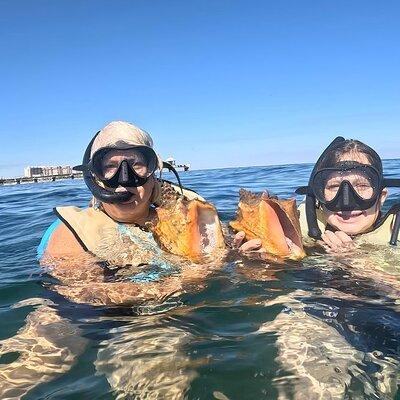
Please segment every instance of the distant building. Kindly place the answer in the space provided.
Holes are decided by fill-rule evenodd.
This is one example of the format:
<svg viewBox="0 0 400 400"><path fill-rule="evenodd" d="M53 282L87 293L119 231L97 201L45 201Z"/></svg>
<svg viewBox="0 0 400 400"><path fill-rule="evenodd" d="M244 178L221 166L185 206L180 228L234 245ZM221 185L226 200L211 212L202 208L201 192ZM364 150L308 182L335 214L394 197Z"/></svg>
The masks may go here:
<svg viewBox="0 0 400 400"><path fill-rule="evenodd" d="M43 175L43 171L42 167L31 167L29 166L24 169L24 176L29 178L34 177L38 177Z"/></svg>
<svg viewBox="0 0 400 400"><path fill-rule="evenodd" d="M74 172L73 171L71 166L37 166L31 167L33 166L29 166L24 169L24 176L30 178L36 177L51 176L66 175L70 175Z"/></svg>

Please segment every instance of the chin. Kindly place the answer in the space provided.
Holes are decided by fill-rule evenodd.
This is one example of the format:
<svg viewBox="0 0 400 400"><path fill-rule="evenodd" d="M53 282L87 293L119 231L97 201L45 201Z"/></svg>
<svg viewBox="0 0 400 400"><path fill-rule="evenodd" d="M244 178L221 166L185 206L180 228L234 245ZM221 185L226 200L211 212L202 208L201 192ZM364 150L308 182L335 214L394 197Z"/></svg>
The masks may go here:
<svg viewBox="0 0 400 400"><path fill-rule="evenodd" d="M338 229L343 232L351 236L352 235L356 235L362 232L362 230L360 228L356 227L348 227L350 226L340 227L339 225Z"/></svg>
<svg viewBox="0 0 400 400"><path fill-rule="evenodd" d="M369 226L364 226L359 224L351 223L344 223L340 222L332 221L331 225L337 229L349 235L356 235L361 233L367 230Z"/></svg>

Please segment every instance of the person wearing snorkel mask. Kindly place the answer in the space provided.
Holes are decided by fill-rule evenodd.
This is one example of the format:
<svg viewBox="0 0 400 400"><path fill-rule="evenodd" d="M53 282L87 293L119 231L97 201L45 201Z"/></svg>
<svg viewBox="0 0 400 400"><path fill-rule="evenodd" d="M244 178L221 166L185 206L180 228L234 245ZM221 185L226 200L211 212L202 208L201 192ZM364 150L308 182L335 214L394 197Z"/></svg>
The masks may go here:
<svg viewBox="0 0 400 400"><path fill-rule="evenodd" d="M88 145L83 158L83 164L74 168L83 171L84 181L93 195L92 207L80 208L71 206L63 207L56 207L54 211L58 218L47 230L38 249L38 256L41 260L41 264L50 269L51 275L66 283L57 287L57 292L74 301L98 305L111 304L132 304L147 297L146 290L151 291L150 298L162 298L176 289L174 285L179 285L172 266L165 264L158 245L146 227L156 216L155 207L161 198L162 180L155 177L156 172L166 167L176 174L180 186L172 185L175 190L189 198L202 198L196 193L181 187L179 177L174 169L162 161L153 148L153 141L149 134L132 124L121 121L115 121L110 123L97 133ZM131 267L126 276L130 281L118 282L110 282L109 275L128 270L127 266ZM157 285L156 289L147 285L136 287L143 281ZM146 265L156 269L145 273ZM172 282L170 288L167 282Z"/></svg>
<svg viewBox="0 0 400 400"><path fill-rule="evenodd" d="M357 140L338 137L330 144L317 161L311 174L308 186L297 189L295 193L306 194L306 201L300 205L300 219L303 236L322 241L325 248L330 251L336 251L353 246L353 239L360 238L366 243L397 245L400 219L398 215L399 205L395 203L386 214L382 215L382 207L388 195L387 187L400 185L400 181L396 179L388 179L384 178L381 158L372 148Z"/></svg>
<svg viewBox="0 0 400 400"><path fill-rule="evenodd" d="M195 373L182 371L189 362L185 353L179 351L190 336L187 331L158 317L158 313L180 305L179 296L182 292L185 278L194 286L192 274L197 268L188 268L190 273L178 275L182 270L166 261L159 247L145 225L153 219L162 194L162 180L155 175L163 168L173 169L161 161L153 148L153 141L148 133L130 123L114 120L96 134L85 151L82 164L76 168L83 171L84 181L93 195L90 207L80 208L71 206L55 208L56 220L46 231L38 248L38 256L41 265L54 278L46 299L28 299L29 303L18 306L36 306L28 316L26 323L12 337L0 339L0 355L18 351L19 357L0 366L0 398L20 398L37 386L68 372L87 345L87 341L79 326L65 316L64 302L59 300L59 295L76 303L108 307L108 312L123 310L125 325L119 318L115 328L111 318L109 324L112 328L100 346L95 366L99 374L104 374L113 390L121 396L148 398L149 394L155 398L181 398ZM171 184L172 188L188 198L202 198L194 192L181 186L177 175L179 186ZM172 381L174 385L159 385L161 373L166 382ZM197 280L203 282L206 274L202 269Z"/></svg>
<svg viewBox="0 0 400 400"><path fill-rule="evenodd" d="M299 205L301 231L305 244L321 244L330 255L314 255L302 260L303 266L299 268L300 286L296 286L296 266L291 266L293 277L284 295L270 302L275 305L281 301L282 309L272 321L268 321L260 328L260 332L273 334L276 339L277 353L276 362L286 374L274 382L281 398L307 399L316 398L346 398L353 393L353 387L378 399L391 399L396 396L399 364L395 351L379 352L379 360L373 356L387 338L381 338L375 333L386 329L386 322L377 322L372 319L367 322L369 332L365 332L357 326L365 321L364 307L369 307L368 299L375 301L378 294L397 301L399 284L396 274L389 274L398 264L398 252L396 248L386 249L381 246L398 245L400 204L394 204L387 213L382 213L382 207L388 195L388 187L400 186L400 180L384 178L381 158L372 148L359 141L337 137L321 155L313 169L307 186L297 189L296 193L306 195L305 201ZM235 243L243 253L263 252L260 241L255 239L242 243L244 234L240 232L235 236ZM311 279L312 287L304 277L315 273L322 279ZM380 246L380 251L370 252L371 244ZM356 248L359 242L368 244L365 249ZM379 371L379 376L371 374L372 370ZM363 287L363 280L366 284L367 291ZM369 334L376 340L370 341ZM386 262L389 268L386 273ZM330 272L322 272L325 268Z"/></svg>
<svg viewBox="0 0 400 400"><path fill-rule="evenodd" d="M360 237L363 241L375 244L397 244L400 225L400 204L394 204L386 214L382 215L382 207L388 195L387 187L400 186L400 179L388 179L383 176L383 168L381 158L372 148L357 140L337 137L323 152L313 168L308 185L297 189L295 193L306 195L306 201L299 206L300 222L303 237L307 243L309 238L317 240L329 251L338 251L351 248L353 244L353 239ZM242 244L244 235L240 231L235 237L235 244L244 252L262 250L260 240L254 239Z"/></svg>
<svg viewBox="0 0 400 400"><path fill-rule="evenodd" d="M104 230L113 228L117 231L119 223L132 224L139 228L143 226L154 217L154 211L151 206L159 195L159 186L154 174L163 164L153 148L153 142L149 134L133 125L122 121L116 121L109 124L96 134L87 147L82 164L74 169L83 171L85 183L94 196L92 201L93 207L82 209L75 207L56 207L55 211L58 219L44 236L49 238L46 243L41 243L39 252L40 257L44 253L51 256L70 255L87 251L98 256L97 248L104 238Z"/></svg>

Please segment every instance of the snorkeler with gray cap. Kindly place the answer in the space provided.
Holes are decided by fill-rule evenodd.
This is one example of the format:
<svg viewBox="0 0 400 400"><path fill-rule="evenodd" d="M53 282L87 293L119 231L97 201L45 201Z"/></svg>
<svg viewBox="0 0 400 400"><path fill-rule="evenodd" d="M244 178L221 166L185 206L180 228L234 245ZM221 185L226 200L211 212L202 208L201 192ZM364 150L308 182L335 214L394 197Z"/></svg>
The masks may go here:
<svg viewBox="0 0 400 400"><path fill-rule="evenodd" d="M162 161L153 148L153 140L148 133L132 124L122 121L115 121L108 124L93 137L85 151L82 164L74 168L83 171L84 181L93 195L92 207L80 208L71 206L57 207L53 210L58 218L50 227L44 236L38 250L38 255L43 265L50 264L52 276L57 276L59 262L54 263L55 259L63 259L61 269L65 275L65 257L75 262L78 257L96 257L95 261L102 260L103 269L96 262L86 263L92 271L87 282L81 282L81 289L79 284L82 274L73 268L69 269L68 281L74 281L74 285L59 286L57 291L74 301L95 304L134 304L143 300L144 292L148 288L138 289L134 284L136 274L139 279L155 283L177 272L162 260L161 249L146 226L157 218L155 209L161 200L164 180L156 176L156 172L166 168L174 172L178 180L178 185L169 184L173 189L187 198L202 198L196 193L181 186L179 176L172 166ZM132 270L139 269L130 278L130 282L104 282L104 275L125 267L128 264ZM165 266L144 276L141 265ZM158 287L160 299L165 297L170 289L167 283ZM153 289L151 297L157 296L157 292ZM100 285L104 289L100 290L96 285Z"/></svg>
<svg viewBox="0 0 400 400"><path fill-rule="evenodd" d="M146 314L151 323L146 334L140 335L128 331L126 336L136 344L124 348L118 340L102 343L96 364L97 372L105 375L114 391L130 396L137 389L129 383L134 382L143 389L134 398L147 398L149 392L160 398L176 398L188 385L193 376L182 372L188 357L179 351L189 337L186 331L164 322L155 314L180 305L179 297L190 283L190 289L202 286L211 269L170 263L145 225L156 217L156 209L163 197L163 185L166 181L161 178L161 170L167 168L177 175L178 185L168 182L168 187L189 199L203 199L198 194L181 186L179 177L173 167L162 161L153 147L153 140L147 132L128 122L114 120L96 134L87 147L81 165L74 169L83 171L84 180L93 196L90 207L82 208L70 206L55 208L56 220L46 231L37 250L41 266L53 278L47 287L54 292L56 303L48 299L35 299L35 310L28 315L26 324L11 337L0 341L0 355L13 351L19 351L19 358L0 366L0 398L16 399L24 396L38 385L52 380L69 370L86 347L87 342L80 329L64 316L59 295L75 303L112 308L124 311L127 326L136 321L137 314ZM165 371L165 379L173 381L174 385L154 388L154 380L160 376L160 370ZM144 357L148 353L152 355L144 367L138 353ZM120 353L132 359L128 362L119 362ZM156 356L154 352L163 347L163 352Z"/></svg>

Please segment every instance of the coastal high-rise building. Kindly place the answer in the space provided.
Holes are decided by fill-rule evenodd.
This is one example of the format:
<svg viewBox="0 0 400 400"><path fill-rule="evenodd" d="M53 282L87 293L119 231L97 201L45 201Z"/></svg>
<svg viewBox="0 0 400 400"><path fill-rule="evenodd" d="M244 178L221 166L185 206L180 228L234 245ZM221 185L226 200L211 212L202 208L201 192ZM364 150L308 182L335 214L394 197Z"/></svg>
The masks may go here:
<svg viewBox="0 0 400 400"><path fill-rule="evenodd" d="M29 166L24 169L24 176L30 178L37 177L50 176L69 175L73 174L73 171L71 166Z"/></svg>

